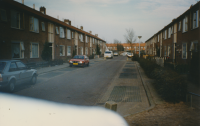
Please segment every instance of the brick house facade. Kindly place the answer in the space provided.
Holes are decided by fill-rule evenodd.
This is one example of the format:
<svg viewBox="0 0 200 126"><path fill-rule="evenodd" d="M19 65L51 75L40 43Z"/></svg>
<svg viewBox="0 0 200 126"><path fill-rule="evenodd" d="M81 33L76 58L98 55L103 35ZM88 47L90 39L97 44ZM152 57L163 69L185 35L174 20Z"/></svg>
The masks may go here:
<svg viewBox="0 0 200 126"><path fill-rule="evenodd" d="M46 15L46 8L41 6L39 11L38 11L23 4L12 0L0 0L0 26L1 27L0 32L0 59L19 59L25 62L31 61L35 62L42 61L41 56L45 41L49 43L49 47L52 51L52 60L57 59L61 59L66 60L67 57L70 58L72 57L73 50L76 50L76 54L81 54L90 56L93 53L89 52L95 50L97 43L90 45L90 40L94 39L99 41L102 43L107 43L101 39L97 36L90 33L84 31L82 25L80 29L75 27L71 25L71 21L66 19L63 22L50 16Z"/></svg>

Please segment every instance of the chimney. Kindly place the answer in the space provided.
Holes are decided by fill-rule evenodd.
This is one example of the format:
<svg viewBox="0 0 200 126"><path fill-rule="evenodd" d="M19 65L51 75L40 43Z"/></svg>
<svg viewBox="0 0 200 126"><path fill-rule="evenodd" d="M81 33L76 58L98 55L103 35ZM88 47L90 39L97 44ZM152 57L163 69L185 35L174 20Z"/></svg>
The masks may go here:
<svg viewBox="0 0 200 126"><path fill-rule="evenodd" d="M35 9L35 4L33 4L33 9Z"/></svg>
<svg viewBox="0 0 200 126"><path fill-rule="evenodd" d="M40 7L40 12L46 15L46 9L43 5L43 7Z"/></svg>
<svg viewBox="0 0 200 126"><path fill-rule="evenodd" d="M71 21L68 19L64 19L64 23L69 24L67 25L71 25Z"/></svg>
<svg viewBox="0 0 200 126"><path fill-rule="evenodd" d="M83 26L80 26L80 29L83 30Z"/></svg>
<svg viewBox="0 0 200 126"><path fill-rule="evenodd" d="M24 4L24 0L22 0L22 4Z"/></svg>
<svg viewBox="0 0 200 126"><path fill-rule="evenodd" d="M98 34L96 34L94 35L98 37Z"/></svg>
<svg viewBox="0 0 200 126"><path fill-rule="evenodd" d="M90 34L92 34L92 31L89 31Z"/></svg>

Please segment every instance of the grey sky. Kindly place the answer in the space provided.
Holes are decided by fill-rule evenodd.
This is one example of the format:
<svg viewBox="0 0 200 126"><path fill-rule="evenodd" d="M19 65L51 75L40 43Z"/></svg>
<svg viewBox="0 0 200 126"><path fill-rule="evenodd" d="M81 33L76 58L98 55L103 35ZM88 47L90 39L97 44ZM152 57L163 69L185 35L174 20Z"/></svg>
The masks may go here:
<svg viewBox="0 0 200 126"><path fill-rule="evenodd" d="M142 36L141 41L145 41L158 31L168 24L175 18L186 11L191 5L196 3L198 0L138 0L140 1L134 0L24 0L25 5L32 7L34 3L36 8L38 11L40 6L45 6L46 8L47 14L55 18L59 15L60 20L64 19L68 19L72 21L72 25L77 27L83 26L85 31L92 31L92 34L98 34L100 38L105 39L108 43L112 43L115 38L122 42L125 42L124 35L126 33L126 29L132 28L137 36ZM14 0L20 2L22 0Z"/></svg>

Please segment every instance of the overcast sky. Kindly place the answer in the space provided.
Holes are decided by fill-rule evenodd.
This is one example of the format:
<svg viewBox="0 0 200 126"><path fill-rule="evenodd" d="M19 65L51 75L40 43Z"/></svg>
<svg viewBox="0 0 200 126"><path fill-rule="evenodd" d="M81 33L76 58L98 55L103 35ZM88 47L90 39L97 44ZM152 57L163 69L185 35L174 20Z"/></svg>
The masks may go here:
<svg viewBox="0 0 200 126"><path fill-rule="evenodd" d="M47 15L57 18L58 14L60 20L67 19L71 20L72 25L77 27L83 26L84 31L92 31L92 34L98 34L99 37L105 40L109 43L113 43L114 38L124 43L125 41L124 36L126 33L126 29L130 28L134 30L136 36L142 36L140 41L144 42L165 26L170 23L173 19L177 17L186 11L191 5L196 3L198 0L24 0L25 5L32 7L35 3L35 7L38 11L40 6L46 7ZM14 0L21 3L22 0Z"/></svg>

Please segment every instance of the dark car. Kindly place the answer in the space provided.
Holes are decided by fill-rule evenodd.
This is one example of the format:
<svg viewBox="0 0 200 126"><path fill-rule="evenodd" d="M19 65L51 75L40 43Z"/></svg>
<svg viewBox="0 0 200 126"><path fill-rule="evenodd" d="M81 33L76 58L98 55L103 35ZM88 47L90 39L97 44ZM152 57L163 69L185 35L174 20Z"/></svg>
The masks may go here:
<svg viewBox="0 0 200 126"><path fill-rule="evenodd" d="M19 60L0 60L0 88L5 87L9 90L8 91L12 92L16 89L15 88L16 85L28 82L31 84L35 84L36 83L38 74L37 75L37 70L33 69L29 69L26 65Z"/></svg>

